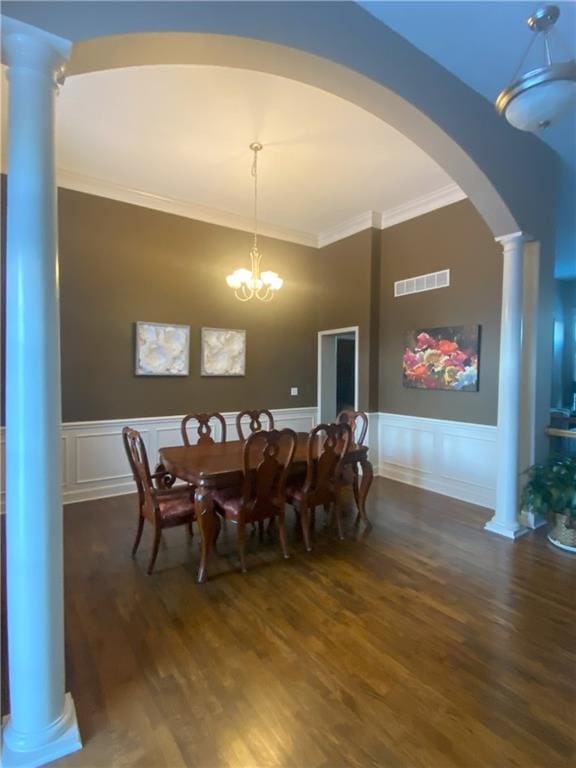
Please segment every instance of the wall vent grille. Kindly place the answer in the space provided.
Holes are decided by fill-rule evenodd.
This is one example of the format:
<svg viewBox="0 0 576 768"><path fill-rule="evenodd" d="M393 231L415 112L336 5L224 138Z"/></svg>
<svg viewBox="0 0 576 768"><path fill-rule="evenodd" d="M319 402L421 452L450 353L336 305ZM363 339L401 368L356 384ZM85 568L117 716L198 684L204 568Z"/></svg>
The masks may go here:
<svg viewBox="0 0 576 768"><path fill-rule="evenodd" d="M394 282L394 296L399 297L415 293L449 287L450 283L450 269L440 271L398 281Z"/></svg>

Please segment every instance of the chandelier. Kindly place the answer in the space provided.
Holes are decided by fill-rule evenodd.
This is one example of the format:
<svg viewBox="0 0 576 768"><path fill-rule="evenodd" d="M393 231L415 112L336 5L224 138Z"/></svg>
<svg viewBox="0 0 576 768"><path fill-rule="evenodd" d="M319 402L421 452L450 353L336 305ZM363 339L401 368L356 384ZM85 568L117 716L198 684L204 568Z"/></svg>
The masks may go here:
<svg viewBox="0 0 576 768"><path fill-rule="evenodd" d="M568 111L576 102L576 63L575 59L553 63L550 42L550 34L560 14L559 8L554 5L546 5L536 10L527 20L528 27L535 33L509 85L499 93L495 103L497 111L506 118L509 123L520 130L533 131L545 128L554 123ZM543 36L546 61L544 66L531 70L517 77L535 40Z"/></svg>
<svg viewBox="0 0 576 768"><path fill-rule="evenodd" d="M225 278L228 286L234 290L236 298L241 301L248 301L253 298L266 302L272 300L275 294L283 286L283 279L276 273L272 271L260 272L260 265L262 256L258 249L258 184L258 170L257 166L258 160L258 154L262 149L262 144L255 142L250 144L250 149L254 154L251 171L254 182L254 234L253 245L250 251L250 269L242 268L236 270Z"/></svg>

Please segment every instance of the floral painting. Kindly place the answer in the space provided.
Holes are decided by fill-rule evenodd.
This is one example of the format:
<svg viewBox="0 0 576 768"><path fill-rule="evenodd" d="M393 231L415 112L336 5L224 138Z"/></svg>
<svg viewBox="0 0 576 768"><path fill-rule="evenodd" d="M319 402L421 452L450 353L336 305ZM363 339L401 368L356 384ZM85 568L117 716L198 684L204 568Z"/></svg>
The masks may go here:
<svg viewBox="0 0 576 768"><path fill-rule="evenodd" d="M236 330L209 328L202 328L201 347L201 372L203 376L245 376L246 338L246 330Z"/></svg>
<svg viewBox="0 0 576 768"><path fill-rule="evenodd" d="M190 327L186 325L165 324L145 322L136 322L136 360L135 371L136 375L179 376L186 376L189 372L189 335Z"/></svg>
<svg viewBox="0 0 576 768"><path fill-rule="evenodd" d="M480 326L474 325L455 326L419 329L406 334L403 361L403 382L405 387L462 391L478 391L478 370Z"/></svg>

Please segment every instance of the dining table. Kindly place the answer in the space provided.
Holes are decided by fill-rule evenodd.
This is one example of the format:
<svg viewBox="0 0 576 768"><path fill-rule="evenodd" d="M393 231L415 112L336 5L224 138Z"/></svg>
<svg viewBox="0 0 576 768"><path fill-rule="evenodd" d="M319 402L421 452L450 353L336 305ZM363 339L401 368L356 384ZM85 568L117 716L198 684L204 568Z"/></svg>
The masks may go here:
<svg viewBox="0 0 576 768"><path fill-rule="evenodd" d="M161 464L170 475L191 485L194 496L195 517L200 533L200 562L196 579L201 583L206 580L207 562L214 548L214 543L220 527L218 516L214 508L212 493L216 490L231 488L240 488L242 484L244 463L243 452L245 441L232 441L161 447L159 452ZM355 500L358 508L358 520L363 523L365 532L370 531L371 525L366 512L366 501L373 479L373 467L368 458L368 446L351 443L343 460L343 471L350 467L358 476L358 493ZM307 432L299 432L294 456L290 469L290 475L302 477L305 472L308 458L308 446L309 436ZM313 446L313 457L322 451L322 440L320 437Z"/></svg>

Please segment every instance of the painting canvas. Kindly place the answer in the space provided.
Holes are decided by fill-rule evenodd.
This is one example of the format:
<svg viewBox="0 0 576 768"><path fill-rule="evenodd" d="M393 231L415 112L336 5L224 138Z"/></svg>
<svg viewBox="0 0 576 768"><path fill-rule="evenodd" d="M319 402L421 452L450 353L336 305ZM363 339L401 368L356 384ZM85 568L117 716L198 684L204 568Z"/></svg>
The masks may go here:
<svg viewBox="0 0 576 768"><path fill-rule="evenodd" d="M190 326L144 322L136 322L136 358L135 371L136 375L149 376L186 376L189 372L189 340Z"/></svg>
<svg viewBox="0 0 576 768"><path fill-rule="evenodd" d="M246 340L246 330L219 329L213 328L202 328L201 347L201 372L203 376L245 376Z"/></svg>
<svg viewBox="0 0 576 768"><path fill-rule="evenodd" d="M403 383L405 387L459 391L478 391L478 376L480 325L463 325L446 327L422 328L406 333L403 360Z"/></svg>

